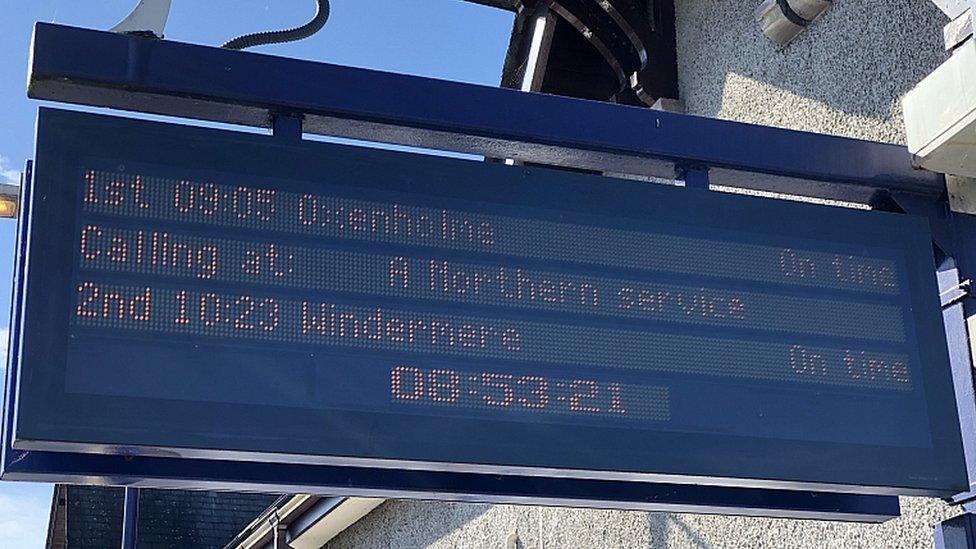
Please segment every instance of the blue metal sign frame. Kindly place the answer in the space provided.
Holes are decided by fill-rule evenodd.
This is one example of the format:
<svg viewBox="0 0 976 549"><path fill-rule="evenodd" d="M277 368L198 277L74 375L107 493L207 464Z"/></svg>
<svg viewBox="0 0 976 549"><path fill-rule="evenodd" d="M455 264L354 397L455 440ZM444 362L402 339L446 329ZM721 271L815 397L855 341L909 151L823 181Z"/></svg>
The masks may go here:
<svg viewBox="0 0 976 549"><path fill-rule="evenodd" d="M113 454L119 446L143 456L162 450L182 457L282 461L489 473L711 484L716 485L948 496L967 486L960 446L950 382L927 223L916 216L850 210L569 173L312 142L287 142L264 136L48 109L39 113L33 201L31 205L27 292L25 302L14 448ZM266 238L289 249L279 230L299 209L298 197L305 192L450 208L487 215L504 212L514 218L493 217L493 248L466 261L505 261L506 254L520 255L525 232L510 232L507 220L531 214L578 225L547 225L540 246L528 242L538 269L572 268L557 258L583 259L592 227L628 227L650 235L693 235L714 243L676 276L664 274L684 251L655 264L650 256L630 265L659 271L646 281L681 282L699 273L701 285L790 294L789 284L803 283L799 295L810 295L811 282L783 274L782 246L898 259L891 284L900 290L891 296L875 280L841 283L828 263L818 264L815 291L837 303L896 304L899 311L838 328L848 319L827 319L829 330L803 331L824 316L815 306L794 304L786 315L795 323L764 336L717 319L696 333L688 351L657 358L652 340L632 350L639 363L617 354L609 363L581 348L560 358L558 370L547 371L537 355L509 355L497 364L474 350L462 351L465 368L515 368L515 372L667 385L668 422L613 416L574 417L571 424L541 423L526 409L490 410L471 419L442 405L418 422L419 402L390 400L390 363L456 367L430 348L404 347L391 354L363 348L345 356L342 339L302 338L305 317L284 300L314 295L331 303L365 299L388 314L398 309L500 316L515 323L540 320L521 310L481 308L467 302L436 309L436 296L413 292L388 298L387 265L355 267L357 284L337 290L300 277L344 276L326 264L310 262L295 248L295 275L273 280L314 294L276 294L275 332L256 339L247 331L213 332L182 314L191 332L173 331L160 279L132 271L98 274L89 267L76 272L77 231L86 225L147 230L181 231L173 222L191 223L222 258L215 280L181 280L182 292L224 292L259 297L268 281L227 279L240 263L220 238ZM278 216L256 225L233 214L231 229L180 214L153 176L275 189ZM123 339L104 340L105 330L76 324L73 284L100 285L107 282L152 286L152 329L140 335L120 325L110 331ZM786 344L904 354L912 366L903 374L881 367L869 376L836 355L823 362L824 380L790 366ZM109 169L107 183L139 173L145 183L143 212L97 206L96 176L90 169ZM673 333L665 326L640 322L587 324L587 316L556 317L561 308L549 306L549 321L567 323L521 340L530 353L558 341L559 331L591 326ZM763 284L732 282L735 260L724 252L744 241L774 247L740 249L742 274L763 273ZM404 248L370 247L362 241L347 249L409 255L436 243L407 240ZM779 351L742 360L736 338L779 346ZM625 364L664 371L626 378L612 369ZM599 288L601 306L615 308L616 287ZM728 375L688 375L681 356L689 356L695 373L703 367ZM311 239L291 240L292 245L323 245L329 235L316 231ZM709 362L701 349L719 335L717 359ZM369 446L348 438L349 429L371 433ZM618 401L629 407L648 397L627 392ZM892 326L906 339L895 341L875 329ZM587 454L587 445L630 451ZM485 445L464 445L474 429ZM559 395L547 396L548 412L558 408ZM382 273L381 286L370 285L369 273ZM605 272L590 263L587 278ZM434 257L455 261L446 249ZM337 372L359 371L353 381ZM828 378L837 390L820 390ZM314 411L328 401L329 413ZM217 437L207 426L221 424ZM644 276L623 269L621 276Z"/></svg>
<svg viewBox="0 0 976 549"><path fill-rule="evenodd" d="M42 24L36 31L30 90L32 97L268 127L283 113L303 119L306 132L477 153L545 163L644 175L672 176L676 171L697 182L870 203L875 207L929 216L940 261L940 284L948 295L957 289L961 273L971 273L972 251L958 245L968 234L976 234L976 223L948 211L942 176L913 170L902 147L568 99L438 81L142 39ZM253 464L116 456L91 456L12 451L6 439L3 458L4 478L31 480L87 480L116 484L215 487L212 478L233 477L240 481L219 483L221 487L283 489L320 492L353 483L349 470L332 471L337 482L288 486L260 480L270 474ZM974 419L968 343L963 318L974 311L965 297L944 306L959 407L968 456L976 455L972 435ZM756 490L748 500L767 504L748 513L772 516L797 516L787 509L814 517L823 511L802 506L803 493ZM566 493L563 504L590 500L584 488L569 482L561 489L546 486L534 497L509 495L502 500L554 504L544 493ZM719 488L709 499L702 493L693 500L718 502L715 513L751 507ZM890 508L891 499L854 496L875 510ZM471 486L442 492L462 500L478 491ZM514 476L497 484L518 491L519 480ZM460 478L444 479L448 486L464 485ZM857 508L846 500L839 515ZM399 90L400 101L390 101L389 90ZM16 378L16 368L11 367L8 384ZM976 479L970 458L970 480ZM632 502L624 508L646 508ZM492 500L483 493L473 499ZM356 487L341 490L355 495Z"/></svg>

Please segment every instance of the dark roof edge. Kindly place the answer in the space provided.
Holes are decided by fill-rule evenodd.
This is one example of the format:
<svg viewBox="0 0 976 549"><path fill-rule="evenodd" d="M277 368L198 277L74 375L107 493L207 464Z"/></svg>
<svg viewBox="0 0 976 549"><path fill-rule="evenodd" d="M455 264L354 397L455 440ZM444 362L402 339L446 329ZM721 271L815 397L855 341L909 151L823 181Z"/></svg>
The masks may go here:
<svg viewBox="0 0 976 549"><path fill-rule="evenodd" d="M518 0L466 0L469 2L483 5L491 7L503 9L511 11L517 11Z"/></svg>
<svg viewBox="0 0 976 549"><path fill-rule="evenodd" d="M48 549L61 549L67 547L67 532L66 528L57 529L58 524L66 524L66 511L67 505L58 505L61 498L67 498L66 484L56 484L52 492L52 501L49 515L45 547Z"/></svg>

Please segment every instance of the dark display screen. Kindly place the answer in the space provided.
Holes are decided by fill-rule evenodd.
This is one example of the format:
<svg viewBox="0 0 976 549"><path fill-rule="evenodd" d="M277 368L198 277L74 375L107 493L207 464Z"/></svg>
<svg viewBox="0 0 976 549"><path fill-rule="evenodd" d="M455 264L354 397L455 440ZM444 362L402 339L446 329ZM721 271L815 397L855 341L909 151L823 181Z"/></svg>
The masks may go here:
<svg viewBox="0 0 976 549"><path fill-rule="evenodd" d="M831 208L561 172L306 142L279 142L270 137L42 110L32 204L16 439L18 447L209 456L399 467L616 478L670 478L750 486L882 488L897 493L950 493L966 487L927 222L909 216Z"/></svg>

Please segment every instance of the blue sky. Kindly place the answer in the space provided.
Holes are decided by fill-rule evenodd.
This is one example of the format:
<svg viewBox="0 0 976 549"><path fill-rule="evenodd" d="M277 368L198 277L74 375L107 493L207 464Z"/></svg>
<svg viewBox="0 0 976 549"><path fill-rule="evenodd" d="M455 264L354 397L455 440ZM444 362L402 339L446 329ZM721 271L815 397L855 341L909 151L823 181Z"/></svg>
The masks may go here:
<svg viewBox="0 0 976 549"><path fill-rule="evenodd" d="M512 15L457 0L332 0L332 18L322 33L302 42L255 49L266 53L497 86L512 24ZM127 14L137 0L0 0L0 113L0 181L16 181L24 161L31 156L35 111L40 103L26 99L25 79L29 40L35 20L100 29L110 28ZM314 0L174 0L166 39L212 45L217 45L239 34L298 25L314 13ZM52 489L49 485L0 483L0 547L43 547ZM9 288L13 258L14 222L0 220L0 285ZM6 351L7 313L0 314L0 342ZM0 311L9 310L9 290L0 289ZM391 101L396 101L396 91L391 91Z"/></svg>

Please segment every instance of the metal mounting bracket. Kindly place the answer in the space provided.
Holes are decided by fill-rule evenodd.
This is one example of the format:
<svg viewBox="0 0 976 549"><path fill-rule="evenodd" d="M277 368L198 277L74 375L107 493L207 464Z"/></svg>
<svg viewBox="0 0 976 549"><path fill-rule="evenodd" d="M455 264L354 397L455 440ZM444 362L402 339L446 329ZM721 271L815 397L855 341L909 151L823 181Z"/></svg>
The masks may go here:
<svg viewBox="0 0 976 549"><path fill-rule="evenodd" d="M294 140L302 140L304 117L300 114L280 112L271 115L270 123L272 135L281 139Z"/></svg>
<svg viewBox="0 0 976 549"><path fill-rule="evenodd" d="M947 15L950 19L954 19L960 15L970 7L970 0L931 0L935 5Z"/></svg>
<svg viewBox="0 0 976 549"><path fill-rule="evenodd" d="M971 291L972 281L968 279L966 279L953 287L941 293L940 296L941 304L944 309L969 296Z"/></svg>
<svg viewBox="0 0 976 549"><path fill-rule="evenodd" d="M110 30L117 33L124 34L146 35L157 38L163 38L165 28L171 8L171 0L140 0L127 17Z"/></svg>
<svg viewBox="0 0 976 549"><path fill-rule="evenodd" d="M976 214L976 179L958 176L946 175L946 184L950 208L954 212L962 214Z"/></svg>
<svg viewBox="0 0 976 549"><path fill-rule="evenodd" d="M970 7L960 15L952 19L944 28L943 32L946 51L952 51L967 40L972 38L973 34L973 11Z"/></svg>

